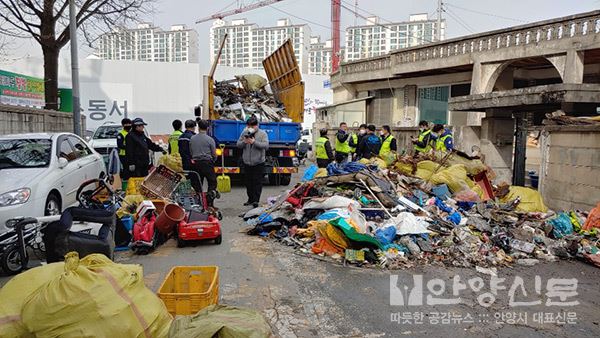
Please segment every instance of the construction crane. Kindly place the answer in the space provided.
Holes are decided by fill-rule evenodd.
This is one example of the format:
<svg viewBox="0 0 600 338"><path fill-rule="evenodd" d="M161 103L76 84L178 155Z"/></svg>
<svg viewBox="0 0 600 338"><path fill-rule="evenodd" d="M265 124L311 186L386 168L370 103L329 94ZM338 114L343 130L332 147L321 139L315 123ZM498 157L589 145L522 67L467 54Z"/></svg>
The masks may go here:
<svg viewBox="0 0 600 338"><path fill-rule="evenodd" d="M217 19L222 19L225 17L245 12L259 8L268 6L284 0L264 0L266 1L261 1L247 6L243 6L235 9L223 12L217 13L211 16L199 20L195 22L197 24Z"/></svg>
<svg viewBox="0 0 600 338"><path fill-rule="evenodd" d="M336 72L338 69L340 61L340 32L341 0L331 0L331 25L332 47L332 72ZM242 13L277 3L284 0L267 0L244 6L231 10L217 13L205 18L197 20L196 23L197 24L217 19L222 19L225 17Z"/></svg>

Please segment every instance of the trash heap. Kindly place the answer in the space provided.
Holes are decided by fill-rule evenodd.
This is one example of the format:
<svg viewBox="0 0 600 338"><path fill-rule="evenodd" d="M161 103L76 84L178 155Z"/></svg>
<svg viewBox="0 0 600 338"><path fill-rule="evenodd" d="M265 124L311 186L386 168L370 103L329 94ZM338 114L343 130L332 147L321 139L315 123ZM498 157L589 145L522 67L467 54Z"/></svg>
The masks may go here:
<svg viewBox="0 0 600 338"><path fill-rule="evenodd" d="M248 74L246 75L236 76L235 79L219 82L215 82L214 106L215 112L219 115L220 119L244 121L253 115L261 122L291 122L283 104L276 99L274 95L266 91L267 80L261 76L256 74Z"/></svg>
<svg viewBox="0 0 600 338"><path fill-rule="evenodd" d="M559 258L576 258L585 260L600 267L598 228L600 228L600 205L588 213L575 210L557 213L547 209L537 191L530 188L501 184L493 187L490 183L495 174L478 159L459 152L437 159L417 160L411 157L401 157L392 162L378 159L361 163L332 164L326 169L308 168L301 183L292 190L276 198L271 198L267 206L249 211L243 216L249 226L248 234L273 238L295 248L302 253L327 257L342 263L398 269L427 264L450 266L486 268L516 264L533 265L541 261L553 261Z"/></svg>

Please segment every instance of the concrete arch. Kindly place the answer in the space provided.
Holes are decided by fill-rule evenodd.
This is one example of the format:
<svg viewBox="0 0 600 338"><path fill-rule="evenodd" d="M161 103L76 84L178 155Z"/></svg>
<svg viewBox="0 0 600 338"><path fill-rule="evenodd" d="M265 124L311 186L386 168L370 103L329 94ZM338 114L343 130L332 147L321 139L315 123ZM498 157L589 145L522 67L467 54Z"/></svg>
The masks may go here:
<svg viewBox="0 0 600 338"><path fill-rule="evenodd" d="M488 67L482 73L488 77L484 80L483 93L491 93L496 85L500 77L504 72L507 68L523 60L511 60L500 63L484 65ZM546 57L542 56L538 58L543 59L548 62L560 77L562 83L564 81L564 76L565 62L566 58L563 54L558 56Z"/></svg>

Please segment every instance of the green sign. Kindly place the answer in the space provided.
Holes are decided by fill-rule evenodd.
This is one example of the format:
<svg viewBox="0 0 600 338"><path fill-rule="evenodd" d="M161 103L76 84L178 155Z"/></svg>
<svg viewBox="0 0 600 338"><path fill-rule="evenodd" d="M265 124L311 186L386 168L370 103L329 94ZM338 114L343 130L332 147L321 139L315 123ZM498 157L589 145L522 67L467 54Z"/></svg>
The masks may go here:
<svg viewBox="0 0 600 338"><path fill-rule="evenodd" d="M73 108L72 89L64 88L60 88L58 89L59 99L59 111L64 112L72 112Z"/></svg>
<svg viewBox="0 0 600 338"><path fill-rule="evenodd" d="M0 103L14 105L37 107L42 107L45 105L44 94L44 83L43 79L36 78L15 73L0 70Z"/></svg>

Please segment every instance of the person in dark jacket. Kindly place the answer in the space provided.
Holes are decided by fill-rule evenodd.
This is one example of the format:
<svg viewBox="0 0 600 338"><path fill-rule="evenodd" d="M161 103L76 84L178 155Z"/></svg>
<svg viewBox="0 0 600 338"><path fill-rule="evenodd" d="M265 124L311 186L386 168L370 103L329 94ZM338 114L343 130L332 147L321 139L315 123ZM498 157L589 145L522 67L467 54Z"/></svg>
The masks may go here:
<svg viewBox="0 0 600 338"><path fill-rule="evenodd" d="M355 148L354 160L356 160L362 158L359 147L362 140L366 134L367 132L367 125L362 123L359 127L359 131L357 137L355 138L350 138L350 139L349 143L350 147Z"/></svg>
<svg viewBox="0 0 600 338"><path fill-rule="evenodd" d="M375 134L376 127L372 124L367 126L367 134L363 137L359 146L359 150L361 157L366 159L370 159L378 156L382 145L381 138Z"/></svg>
<svg viewBox="0 0 600 338"><path fill-rule="evenodd" d="M320 137L316 140L315 151L316 158L318 167L321 168L325 168L334 160L334 156L330 142L327 136L327 129L320 129Z"/></svg>
<svg viewBox="0 0 600 338"><path fill-rule="evenodd" d="M182 161L182 168L185 170L192 170L191 162L192 156L191 158L190 142L191 138L195 135L196 121L192 120L186 120L185 123L185 130L179 138L178 143L178 147L179 151Z"/></svg>
<svg viewBox="0 0 600 338"><path fill-rule="evenodd" d="M133 130L127 134L126 141L126 155L127 166L131 177L144 177L148 175L149 167L151 162L149 151L160 152L164 154L168 153L144 134L144 126L147 125L141 118L135 118L132 122Z"/></svg>
<svg viewBox="0 0 600 338"><path fill-rule="evenodd" d="M206 188L206 198L208 207L214 208L214 199L220 196L217 190L217 178L214 169L214 164L217 158L216 155L216 144L213 138L207 135L208 126L208 122L204 120L200 120L198 124L199 128L199 133L193 136L190 142L190 146L193 170L200 176L200 185L193 185L194 189L199 193L202 193L202 184L205 178L209 186ZM191 184L195 184L193 180Z"/></svg>

